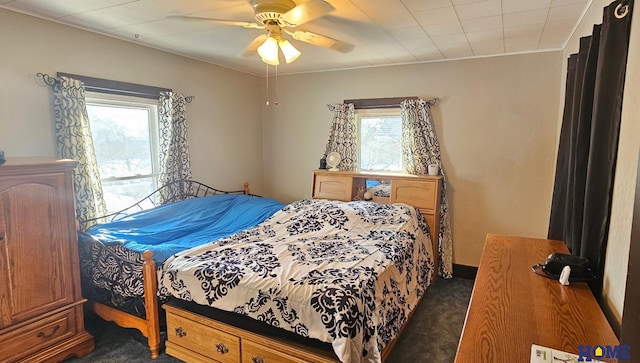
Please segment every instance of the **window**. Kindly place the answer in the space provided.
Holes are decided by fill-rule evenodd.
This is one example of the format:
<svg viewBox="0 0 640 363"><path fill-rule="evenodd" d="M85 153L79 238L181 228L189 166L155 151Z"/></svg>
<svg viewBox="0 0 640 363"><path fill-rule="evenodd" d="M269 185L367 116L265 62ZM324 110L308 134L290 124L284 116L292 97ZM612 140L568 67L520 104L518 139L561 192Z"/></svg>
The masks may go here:
<svg viewBox="0 0 640 363"><path fill-rule="evenodd" d="M105 201L109 212L114 212L127 207L148 195L157 188L158 165L157 100L87 92L87 108L100 176L102 182Z"/></svg>
<svg viewBox="0 0 640 363"><path fill-rule="evenodd" d="M404 170L402 151L402 121L399 108L392 108L388 109L362 109L356 110L356 119L358 136L359 158L359 167L361 171L377 171L400 172Z"/></svg>

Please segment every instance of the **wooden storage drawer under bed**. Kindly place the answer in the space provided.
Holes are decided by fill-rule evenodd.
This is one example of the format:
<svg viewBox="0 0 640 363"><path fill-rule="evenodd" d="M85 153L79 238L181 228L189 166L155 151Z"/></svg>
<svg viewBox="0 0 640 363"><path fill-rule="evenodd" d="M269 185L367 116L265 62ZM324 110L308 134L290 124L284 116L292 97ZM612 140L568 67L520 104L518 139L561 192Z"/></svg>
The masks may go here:
<svg viewBox="0 0 640 363"><path fill-rule="evenodd" d="M168 353L177 346L202 355L202 359L207 362L236 363L240 361L240 338L234 335L228 334L212 326L172 313L167 313L167 330L168 340L166 344Z"/></svg>
<svg viewBox="0 0 640 363"><path fill-rule="evenodd" d="M328 353L319 350L276 338L262 336L255 333L220 322L208 317L184 309L174 305L170 302L162 306L167 312L167 332L166 353L179 359L189 362L280 363L332 363L339 362L335 356L330 357Z"/></svg>
<svg viewBox="0 0 640 363"><path fill-rule="evenodd" d="M255 343L249 340L244 340L242 344L242 363L294 363L306 363L308 361L297 358L277 350L271 348L267 346Z"/></svg>

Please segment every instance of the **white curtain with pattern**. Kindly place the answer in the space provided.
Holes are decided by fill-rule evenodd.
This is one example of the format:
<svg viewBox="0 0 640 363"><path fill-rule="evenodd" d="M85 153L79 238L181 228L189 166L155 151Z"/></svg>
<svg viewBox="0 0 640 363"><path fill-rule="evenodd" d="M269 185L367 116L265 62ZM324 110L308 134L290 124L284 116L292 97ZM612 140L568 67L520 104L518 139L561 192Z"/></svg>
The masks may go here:
<svg viewBox="0 0 640 363"><path fill-rule="evenodd" d="M357 168L357 144L356 135L355 110L353 104L331 104L327 106L334 114L324 155L325 159L330 152L337 152L342 157L337 169L344 170L355 171Z"/></svg>
<svg viewBox="0 0 640 363"><path fill-rule="evenodd" d="M57 145L57 153L59 158L78 160L79 164L74 173L74 188L76 212L76 216L81 222L80 228L85 229L95 222L88 224L83 221L105 215L107 211L92 137L86 104L84 83L78 80L63 76L56 78L43 75L45 82L53 88L53 104Z"/></svg>
<svg viewBox="0 0 640 363"><path fill-rule="evenodd" d="M406 165L406 171L411 174L427 174L429 164L434 163L438 165L439 171L443 178L443 186L441 194L440 217L440 231L438 231L439 246L441 259L440 268L440 274L446 278L452 277L453 268L452 255L452 239L451 224L447 196L447 179L442 164L439 142L435 132L430 108L437 103L438 99L409 99L401 102L402 130L402 142L403 158Z"/></svg>
<svg viewBox="0 0 640 363"><path fill-rule="evenodd" d="M159 184L166 185L172 182L180 180L190 180L192 176L191 174L187 127L186 120L186 105L187 101L184 95L172 92L161 92L159 99L159 128L160 150L159 159L160 163ZM189 184L185 183L174 183L171 188L166 189L165 194L161 196L164 200L168 200L177 195L185 195L184 191L180 190L172 190L172 188L180 188Z"/></svg>

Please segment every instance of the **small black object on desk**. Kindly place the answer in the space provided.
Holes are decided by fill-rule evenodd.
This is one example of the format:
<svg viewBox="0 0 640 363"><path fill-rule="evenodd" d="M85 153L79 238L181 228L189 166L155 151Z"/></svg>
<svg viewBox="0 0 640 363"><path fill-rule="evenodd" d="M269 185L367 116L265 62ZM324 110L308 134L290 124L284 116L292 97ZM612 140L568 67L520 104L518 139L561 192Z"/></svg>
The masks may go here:
<svg viewBox="0 0 640 363"><path fill-rule="evenodd" d="M320 162L319 169L326 169L327 167L326 160L327 159L323 157L323 158L320 159Z"/></svg>

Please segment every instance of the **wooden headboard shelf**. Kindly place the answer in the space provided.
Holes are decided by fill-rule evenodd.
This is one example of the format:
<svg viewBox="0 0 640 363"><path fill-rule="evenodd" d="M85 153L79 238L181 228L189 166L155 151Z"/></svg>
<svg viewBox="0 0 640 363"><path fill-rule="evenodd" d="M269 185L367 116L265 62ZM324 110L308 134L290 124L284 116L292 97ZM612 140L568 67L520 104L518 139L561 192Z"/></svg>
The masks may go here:
<svg viewBox="0 0 640 363"><path fill-rule="evenodd" d="M312 198L347 201L362 200L366 188L366 180L372 180L383 181L390 184L390 198L380 198L376 197L372 200L379 203L404 203L416 207L425 218L429 227L433 248L436 267L438 267L438 233L440 229L440 220L439 216L443 176L416 175L389 173L362 173L343 171L315 170L313 176Z"/></svg>

